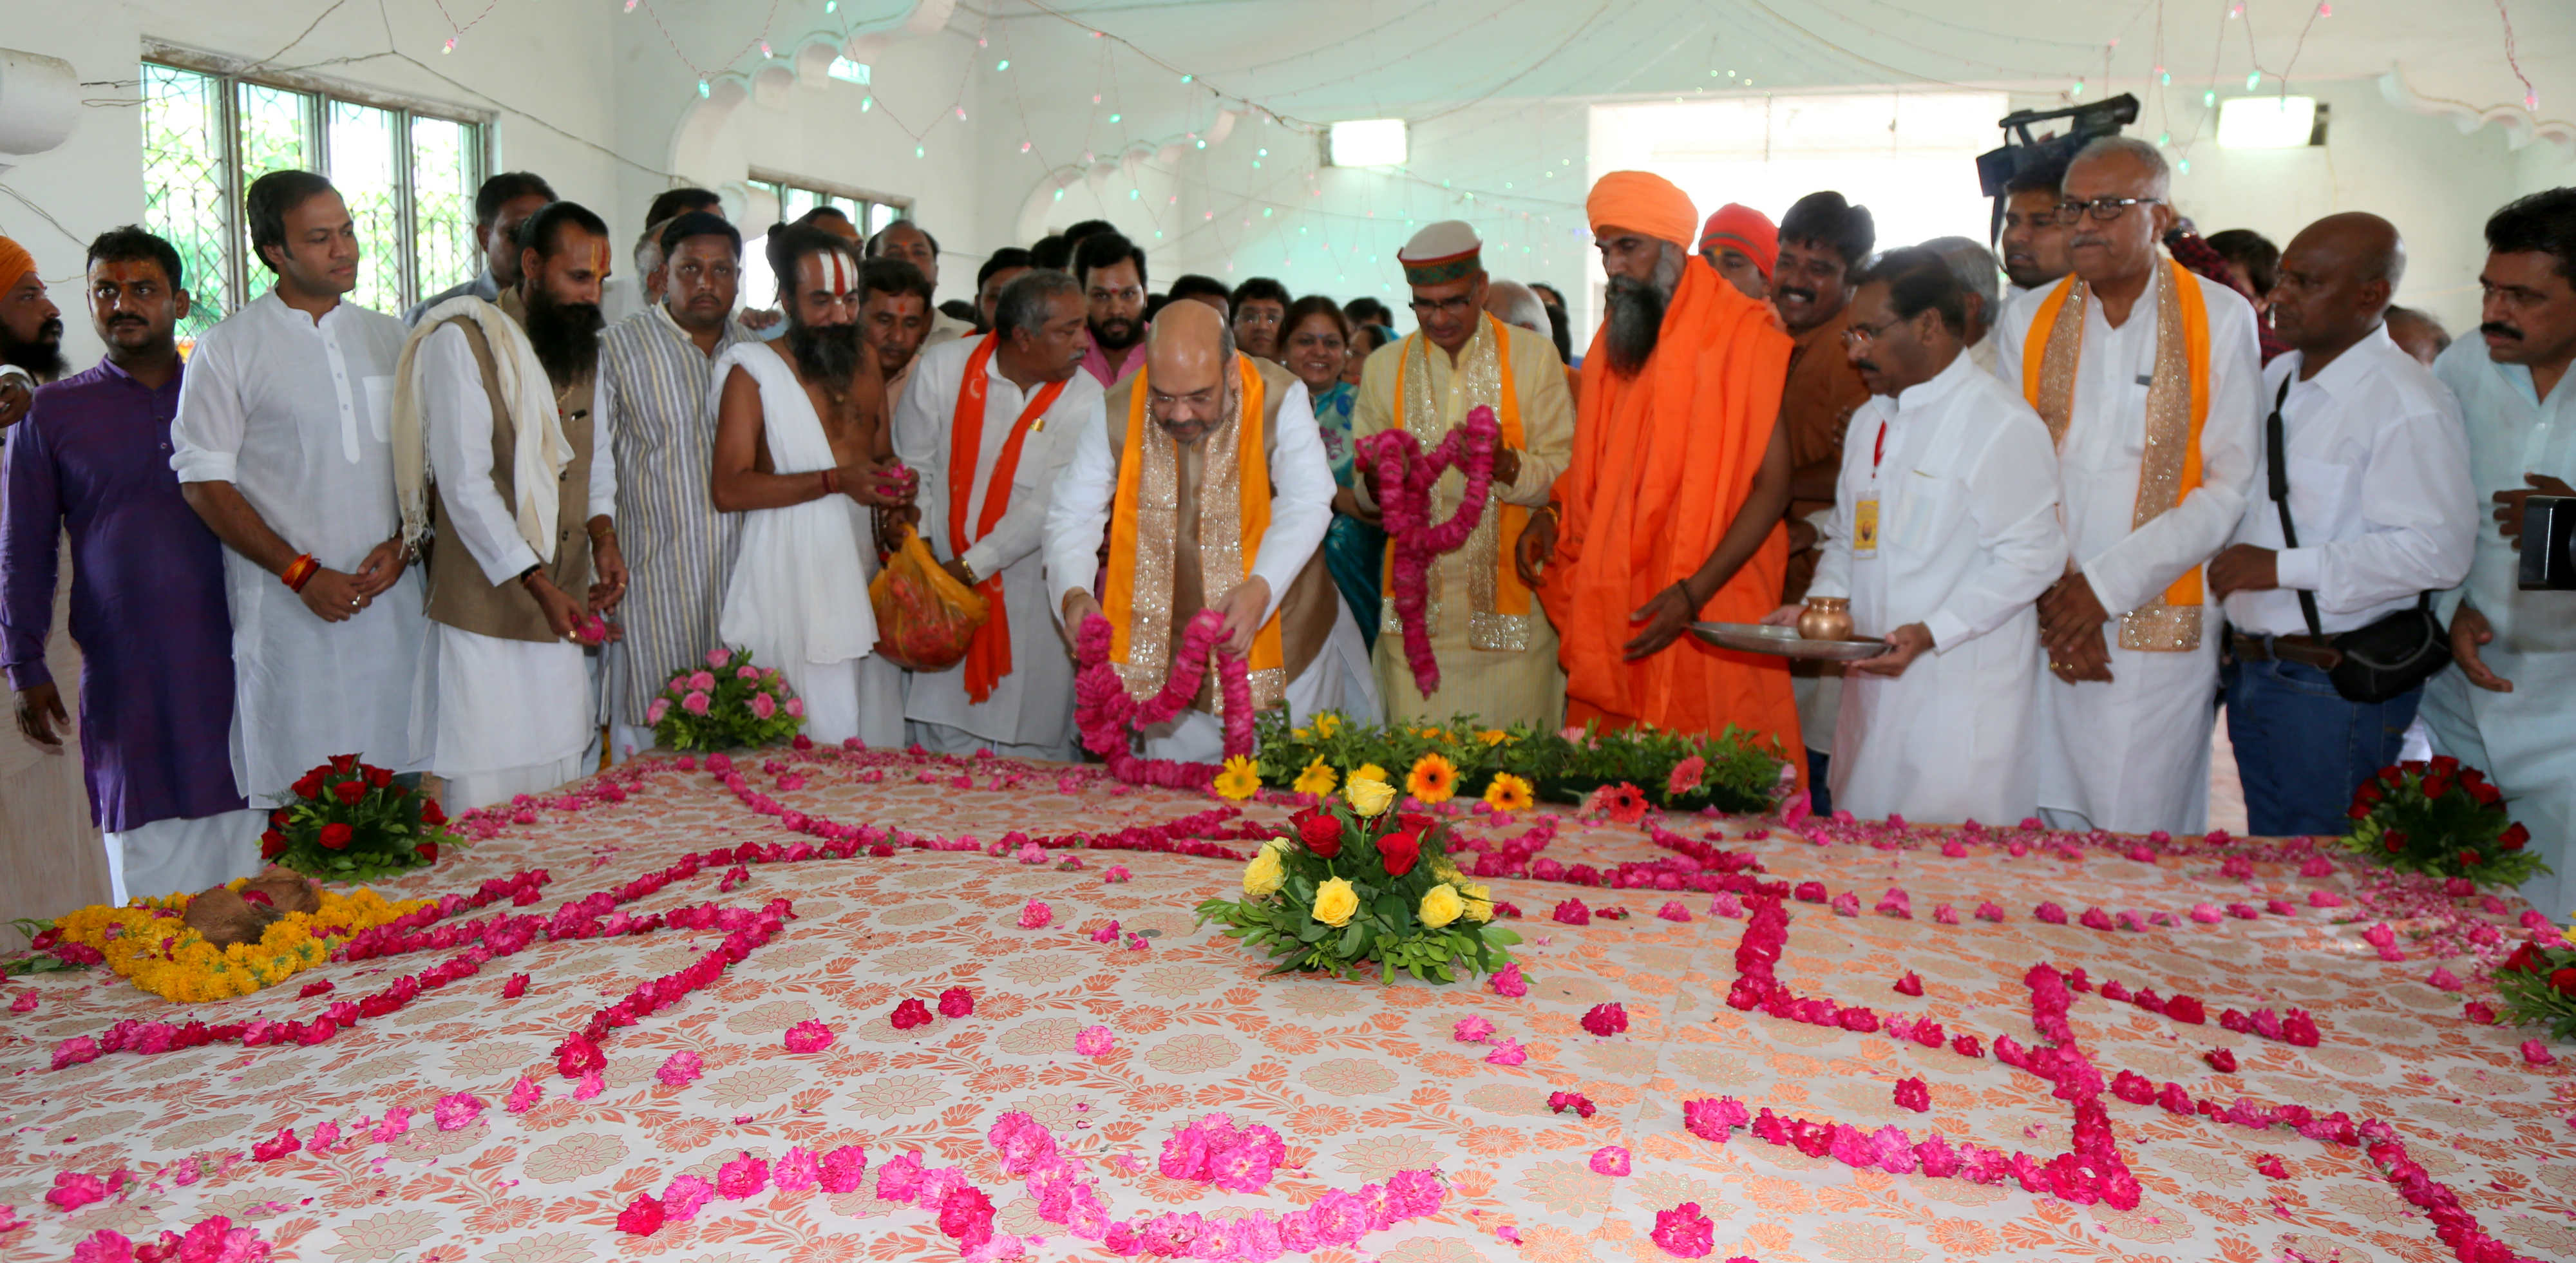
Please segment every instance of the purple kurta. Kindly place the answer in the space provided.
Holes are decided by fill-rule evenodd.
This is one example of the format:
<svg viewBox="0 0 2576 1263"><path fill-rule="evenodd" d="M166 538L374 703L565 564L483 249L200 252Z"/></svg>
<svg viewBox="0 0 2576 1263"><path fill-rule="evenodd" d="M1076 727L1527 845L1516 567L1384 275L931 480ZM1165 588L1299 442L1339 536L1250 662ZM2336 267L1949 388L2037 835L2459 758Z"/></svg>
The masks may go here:
<svg viewBox="0 0 2576 1263"><path fill-rule="evenodd" d="M219 542L184 500L169 461L181 376L152 391L106 361L94 369L39 389L29 414L8 436L0 517L0 661L14 690L52 681L43 657L57 583L58 533L68 528L74 568L69 628L84 657L78 731L94 819L105 832L121 832L162 819L200 817L243 808L228 756L235 681Z"/></svg>

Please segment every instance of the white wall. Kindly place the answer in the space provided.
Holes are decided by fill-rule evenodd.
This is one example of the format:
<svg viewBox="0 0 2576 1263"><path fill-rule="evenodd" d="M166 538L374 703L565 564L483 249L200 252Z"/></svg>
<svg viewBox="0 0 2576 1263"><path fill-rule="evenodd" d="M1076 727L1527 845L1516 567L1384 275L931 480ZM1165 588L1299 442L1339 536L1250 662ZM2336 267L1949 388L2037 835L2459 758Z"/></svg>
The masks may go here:
<svg viewBox="0 0 2576 1263"><path fill-rule="evenodd" d="M431 6L389 5L390 41L375 5L350 5L329 16L275 64L385 91L497 112L495 168L540 170L565 197L604 206L614 195L613 160L592 145L610 143L609 7L558 0L498 5L446 55L439 50L448 33ZM113 85L82 88L89 99L67 143L0 173L0 183L60 221L59 229L20 201L0 195L0 230L30 249L65 313L65 353L82 366L102 351L78 302L82 261L88 239L108 228L142 219L144 206L138 110L131 104L143 40L154 39L247 59L275 54L315 19L311 5L207 4L168 0L98 0L80 5L11 0L0 44L70 60L82 81ZM425 69L385 55L390 49L419 60ZM337 57L358 59L342 64L311 66Z"/></svg>

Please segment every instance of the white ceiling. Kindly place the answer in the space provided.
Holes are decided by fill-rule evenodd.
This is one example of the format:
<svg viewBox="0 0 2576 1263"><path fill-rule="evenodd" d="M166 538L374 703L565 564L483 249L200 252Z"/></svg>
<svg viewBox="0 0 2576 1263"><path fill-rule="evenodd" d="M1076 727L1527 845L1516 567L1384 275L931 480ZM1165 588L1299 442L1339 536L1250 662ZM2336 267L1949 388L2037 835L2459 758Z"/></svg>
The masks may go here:
<svg viewBox="0 0 2576 1263"><path fill-rule="evenodd" d="M2324 17L2314 0L1805 0L968 0L951 16L949 29L991 37L1005 28L1017 55L1086 58L1097 28L1184 72L1215 93L1313 121L1396 113L1414 118L1490 98L1637 96L1858 85L1948 84L2067 90L2083 80L2087 97L2155 85L2161 67L2177 92L2242 92L2248 71L2260 69L2265 81L2377 77L2398 66L2417 92L2477 108L2518 107L2525 92L2507 61L2503 18L2496 0L2334 0ZM2534 82L2544 119L2576 120L2576 4L2565 0L2505 0L2523 71Z"/></svg>

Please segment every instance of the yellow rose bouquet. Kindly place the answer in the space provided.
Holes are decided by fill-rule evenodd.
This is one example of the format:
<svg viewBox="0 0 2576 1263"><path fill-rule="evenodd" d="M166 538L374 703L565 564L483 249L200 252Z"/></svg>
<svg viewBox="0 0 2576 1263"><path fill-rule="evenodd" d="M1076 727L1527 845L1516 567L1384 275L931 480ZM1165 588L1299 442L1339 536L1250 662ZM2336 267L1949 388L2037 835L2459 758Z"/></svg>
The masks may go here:
<svg viewBox="0 0 2576 1263"><path fill-rule="evenodd" d="M1200 923L1222 922L1228 935L1261 948L1277 962L1274 972L1321 971L1356 974L1374 965L1382 981L1391 984L1399 969L1425 981L1454 982L1460 972L1492 972L1510 961L1507 948L1521 941L1516 932L1490 923L1495 910L1489 889L1467 879L1445 855L1448 827L1431 817L1392 811L1403 792L1374 764L1352 770L1337 801L1300 812L1291 819L1287 835L1268 840L1242 873L1240 899L1211 898L1196 908Z"/></svg>

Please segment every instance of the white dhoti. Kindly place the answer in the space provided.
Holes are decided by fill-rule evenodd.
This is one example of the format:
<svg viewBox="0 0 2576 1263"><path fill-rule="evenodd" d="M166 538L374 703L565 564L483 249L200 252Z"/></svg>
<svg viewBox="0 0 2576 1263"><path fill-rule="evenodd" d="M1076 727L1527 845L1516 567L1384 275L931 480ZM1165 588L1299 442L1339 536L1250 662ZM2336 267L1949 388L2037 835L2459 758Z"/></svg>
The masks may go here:
<svg viewBox="0 0 2576 1263"><path fill-rule="evenodd" d="M806 708L805 734L818 744L836 744L855 736L871 745L900 745L903 737L902 672L872 655L878 631L865 585L875 570L868 510L842 495L830 495L797 505L746 512L718 627L722 641L751 650L754 664L776 668ZM759 386L763 409L763 434L773 469L782 475L834 468L837 460L805 391L783 358L765 344L744 344L728 349L715 366L712 390L720 394L733 366L744 368Z"/></svg>
<svg viewBox="0 0 2576 1263"><path fill-rule="evenodd" d="M2207 828L2209 763L2217 691L2216 606L2205 622L2204 651L2188 653L2130 651L2117 646L2116 619L2108 633L2111 682L2070 684L2048 673L2038 683L2039 804L2044 822L2055 829L2102 829L2126 833L2196 833Z"/></svg>
<svg viewBox="0 0 2576 1263"><path fill-rule="evenodd" d="M432 765L447 785L441 803L452 814L507 800L519 794L539 794L579 778L586 770L582 759L594 740L592 692L582 646L569 641L541 642L502 639L438 624L435 687L436 738Z"/></svg>
<svg viewBox="0 0 2576 1263"><path fill-rule="evenodd" d="M121 906L134 896L159 897L175 893L196 893L240 877L256 876L263 868L258 841L267 813L257 809L245 809L192 818L168 818L105 834L112 904Z"/></svg>

